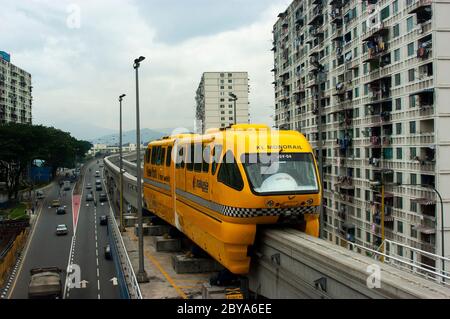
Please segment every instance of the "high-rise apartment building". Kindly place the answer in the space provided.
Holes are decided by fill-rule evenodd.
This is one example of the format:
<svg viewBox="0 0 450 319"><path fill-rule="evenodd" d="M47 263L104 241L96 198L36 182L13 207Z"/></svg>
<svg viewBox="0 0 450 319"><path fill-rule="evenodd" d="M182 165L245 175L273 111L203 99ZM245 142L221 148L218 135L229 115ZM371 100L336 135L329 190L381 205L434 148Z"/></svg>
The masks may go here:
<svg viewBox="0 0 450 319"><path fill-rule="evenodd" d="M227 127L235 123L235 115L238 123L249 123L249 81L247 72L207 72L203 74L196 95L196 110L197 132L203 133L210 128L222 128Z"/></svg>
<svg viewBox="0 0 450 319"><path fill-rule="evenodd" d="M15 123L30 124L32 123L32 94L31 75L25 71L12 64L10 61L10 55L0 50L0 124L10 123L11 122Z"/></svg>
<svg viewBox="0 0 450 319"><path fill-rule="evenodd" d="M450 18L450 2L425 0L296 0L281 14L273 29L275 61L275 120L277 127L299 130L309 139L323 163L324 206L323 211L323 237L344 246L349 241L378 250L382 243L382 216L386 239L438 255L450 256L450 209L450 113L448 103L450 99ZM428 256L395 244L385 246L390 254L438 267ZM433 192L434 187L442 196L442 211L440 198ZM381 209L384 201L384 217Z"/></svg>

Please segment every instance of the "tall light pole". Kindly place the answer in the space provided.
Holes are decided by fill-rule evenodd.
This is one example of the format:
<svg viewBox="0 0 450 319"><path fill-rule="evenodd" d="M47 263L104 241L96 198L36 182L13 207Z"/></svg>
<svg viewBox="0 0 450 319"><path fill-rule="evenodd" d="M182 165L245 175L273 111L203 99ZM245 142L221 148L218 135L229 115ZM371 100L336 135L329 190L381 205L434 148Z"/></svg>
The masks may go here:
<svg viewBox="0 0 450 319"><path fill-rule="evenodd" d="M237 109L236 104L238 99L236 95L230 92L229 95L232 99L234 102L234 123L236 126L237 122Z"/></svg>
<svg viewBox="0 0 450 319"><path fill-rule="evenodd" d="M138 192L137 201L138 218L139 244L139 268L137 276L138 283L143 283L149 281L147 274L144 267L143 240L143 231L142 208L142 187L141 168L140 145L141 147L140 134L140 122L139 99L139 79L138 72L141 62L145 60L145 57L142 56L134 60L134 67L136 75L136 133L137 155L136 163L137 167L137 194Z"/></svg>
<svg viewBox="0 0 450 319"><path fill-rule="evenodd" d="M122 134L122 102L123 98L127 95L123 94L119 96L120 112L120 135L119 139L120 155L120 231L124 233L125 229L123 221L123 155Z"/></svg>

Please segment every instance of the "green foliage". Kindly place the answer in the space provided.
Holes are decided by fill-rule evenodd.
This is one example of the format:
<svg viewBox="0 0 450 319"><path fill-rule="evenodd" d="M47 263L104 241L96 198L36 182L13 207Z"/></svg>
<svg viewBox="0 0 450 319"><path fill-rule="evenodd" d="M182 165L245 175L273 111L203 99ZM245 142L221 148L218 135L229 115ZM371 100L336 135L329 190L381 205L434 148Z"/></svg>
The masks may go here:
<svg viewBox="0 0 450 319"><path fill-rule="evenodd" d="M12 220L16 220L21 219L27 216L26 213L26 205L22 203L20 204L19 204L13 209L11 211L8 217L8 218Z"/></svg>
<svg viewBox="0 0 450 319"><path fill-rule="evenodd" d="M93 146L88 141L80 141L72 137L69 133L50 127L39 125L16 124L10 123L11 124L0 125L0 170L6 180L10 198L19 190L20 178L32 161L38 159L46 161L46 164L53 167L53 176L59 167L73 168L77 162L82 160L87 152Z"/></svg>

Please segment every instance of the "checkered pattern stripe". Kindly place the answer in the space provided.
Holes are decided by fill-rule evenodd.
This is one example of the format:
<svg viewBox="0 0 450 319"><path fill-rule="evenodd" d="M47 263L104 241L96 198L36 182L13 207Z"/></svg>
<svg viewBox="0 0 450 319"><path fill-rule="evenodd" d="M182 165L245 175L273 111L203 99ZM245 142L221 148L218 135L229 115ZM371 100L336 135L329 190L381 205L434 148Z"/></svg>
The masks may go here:
<svg viewBox="0 0 450 319"><path fill-rule="evenodd" d="M242 218L265 217L279 216L292 215L297 216L305 214L314 214L318 213L318 207L312 206L303 207L281 208L254 208L256 209L248 208L239 208L226 206L222 206L220 210L221 214L228 217Z"/></svg>

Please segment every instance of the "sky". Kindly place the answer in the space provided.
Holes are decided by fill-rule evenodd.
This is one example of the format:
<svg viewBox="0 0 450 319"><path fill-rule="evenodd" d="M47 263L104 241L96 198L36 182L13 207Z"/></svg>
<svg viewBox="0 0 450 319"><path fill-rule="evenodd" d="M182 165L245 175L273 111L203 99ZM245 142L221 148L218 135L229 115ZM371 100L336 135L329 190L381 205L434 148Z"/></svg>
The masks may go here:
<svg viewBox="0 0 450 319"><path fill-rule="evenodd" d="M216 71L248 71L250 80L250 106L251 122L273 125L274 101L273 74L272 29L278 14L287 8L291 1L279 0L71 0L0 0L0 50L11 53L11 62L32 74L33 90L33 123L56 127L70 132L77 138L89 139L116 132L119 124L119 94L127 94L123 106L123 127L125 131L135 129L136 122L135 105L135 75L132 61L141 55L146 57L139 70L140 90L141 127L153 129L182 128L192 128L194 124L195 94L203 72Z"/></svg>

